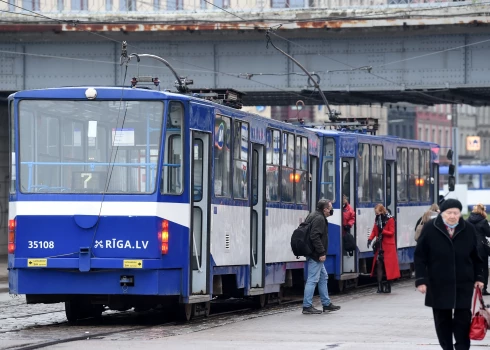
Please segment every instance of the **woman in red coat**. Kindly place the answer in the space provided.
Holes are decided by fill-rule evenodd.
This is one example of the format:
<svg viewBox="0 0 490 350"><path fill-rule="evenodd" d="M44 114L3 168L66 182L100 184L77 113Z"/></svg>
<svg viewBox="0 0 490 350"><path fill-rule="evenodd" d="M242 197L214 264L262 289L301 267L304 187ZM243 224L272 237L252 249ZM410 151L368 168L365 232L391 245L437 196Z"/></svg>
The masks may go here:
<svg viewBox="0 0 490 350"><path fill-rule="evenodd" d="M370 236L367 243L368 248L375 237L377 238L373 248L375 251L371 275L373 277L375 266L376 266L378 289L377 293L391 293L391 286L389 281L400 278L400 272L398 262L395 238L395 219L390 215L382 204L378 204L375 208L376 219ZM385 269L387 282L382 283L383 273ZM381 253L380 255L379 242L381 242Z"/></svg>

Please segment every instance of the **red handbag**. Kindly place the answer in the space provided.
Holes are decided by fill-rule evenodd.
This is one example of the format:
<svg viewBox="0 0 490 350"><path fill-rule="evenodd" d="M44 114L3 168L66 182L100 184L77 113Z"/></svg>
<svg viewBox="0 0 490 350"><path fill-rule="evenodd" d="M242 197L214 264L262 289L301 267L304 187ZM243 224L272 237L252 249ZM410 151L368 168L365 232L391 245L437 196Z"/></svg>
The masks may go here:
<svg viewBox="0 0 490 350"><path fill-rule="evenodd" d="M488 310L485 309L485 305L483 301L482 293L480 288L476 287L475 290L473 303L472 318L469 336L471 340L483 340L486 334L487 328L489 327L488 318L489 315ZM480 302L480 306L479 311L475 313L476 303L478 297Z"/></svg>

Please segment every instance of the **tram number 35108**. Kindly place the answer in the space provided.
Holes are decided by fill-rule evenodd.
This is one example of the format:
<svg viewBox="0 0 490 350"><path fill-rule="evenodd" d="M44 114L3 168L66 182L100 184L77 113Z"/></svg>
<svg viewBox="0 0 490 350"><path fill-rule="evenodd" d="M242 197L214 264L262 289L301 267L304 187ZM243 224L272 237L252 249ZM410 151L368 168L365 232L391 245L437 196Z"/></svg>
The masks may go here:
<svg viewBox="0 0 490 350"><path fill-rule="evenodd" d="M28 241L28 248L31 249L54 249L54 242L52 241Z"/></svg>

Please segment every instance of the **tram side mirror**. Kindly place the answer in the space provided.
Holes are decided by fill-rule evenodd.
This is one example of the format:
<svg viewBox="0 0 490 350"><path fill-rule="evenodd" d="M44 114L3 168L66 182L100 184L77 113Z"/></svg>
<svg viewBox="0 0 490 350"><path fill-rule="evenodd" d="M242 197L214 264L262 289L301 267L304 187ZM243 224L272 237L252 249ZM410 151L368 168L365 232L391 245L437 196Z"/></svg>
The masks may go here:
<svg viewBox="0 0 490 350"><path fill-rule="evenodd" d="M452 161L453 153L453 152L450 148L447 153L447 157L450 162Z"/></svg>
<svg viewBox="0 0 490 350"><path fill-rule="evenodd" d="M455 190L455 177L453 176L449 176L448 179L448 190L451 192Z"/></svg>

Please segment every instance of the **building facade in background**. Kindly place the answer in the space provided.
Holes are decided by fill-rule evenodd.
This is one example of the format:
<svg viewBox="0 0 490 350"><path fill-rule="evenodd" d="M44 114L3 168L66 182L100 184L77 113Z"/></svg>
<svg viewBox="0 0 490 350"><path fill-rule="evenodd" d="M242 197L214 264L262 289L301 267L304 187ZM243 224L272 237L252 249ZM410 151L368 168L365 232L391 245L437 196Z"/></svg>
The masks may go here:
<svg viewBox="0 0 490 350"><path fill-rule="evenodd" d="M252 10L261 11L269 9L279 9L290 8L294 9L307 8L324 8L328 9L337 8L346 8L372 6L382 6L387 4L400 4L434 2L423 0L312 0L211 0L207 1L201 0L91 0L10 0L5 2L0 2L0 10L7 10L13 12L21 12L19 6L25 10L45 13L74 12L109 13L134 12L151 13L181 11L203 12L216 11L223 11L218 8L237 10Z"/></svg>
<svg viewBox="0 0 490 350"><path fill-rule="evenodd" d="M458 129L458 147L460 164L481 164L490 163L490 107L474 107L467 105L457 105L456 110L457 115L453 117L453 109L451 105L418 106L409 106L397 105L388 109L388 134L406 138L411 138L426 141L436 142L441 146L440 153L442 164L447 163L446 155L449 148L453 148L453 121L456 121Z"/></svg>

